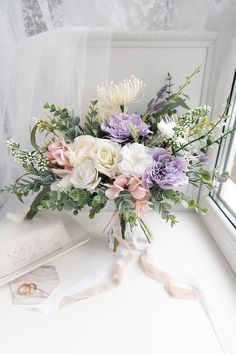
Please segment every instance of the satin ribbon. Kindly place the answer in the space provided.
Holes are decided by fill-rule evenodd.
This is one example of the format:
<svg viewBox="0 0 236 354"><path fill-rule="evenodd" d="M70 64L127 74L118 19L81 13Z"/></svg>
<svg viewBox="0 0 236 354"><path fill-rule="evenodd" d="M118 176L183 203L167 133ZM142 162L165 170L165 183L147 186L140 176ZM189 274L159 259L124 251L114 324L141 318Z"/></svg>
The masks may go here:
<svg viewBox="0 0 236 354"><path fill-rule="evenodd" d="M153 253L153 247L149 244L139 240L139 236L137 232L134 232L132 240L134 247L141 252L140 261L143 269L147 275L157 280L163 284L166 291L172 298L181 298L194 300L198 300L202 308L210 323L222 352L225 354L236 354L236 350L227 335L221 324L221 321L216 309L211 306L204 291L202 289L197 280L187 275L172 275L161 270L155 265L155 259ZM178 286L175 284L180 284L183 286Z"/></svg>
<svg viewBox="0 0 236 354"><path fill-rule="evenodd" d="M119 214L115 213L113 217L113 224L112 228L113 234L113 242L116 238L118 245L116 263L111 267L107 267L91 276L86 277L79 281L59 290L53 294L41 304L34 307L34 310L45 313L73 303L77 301L90 298L109 290L113 289L121 284L123 280L125 267L129 264L133 257L133 253L129 243L122 238L120 225ZM174 276L159 269L155 264L153 253L153 249L151 245L139 239L138 232L133 232L132 241L133 248L140 252L140 263L145 273L149 276L162 283L166 292L173 298L179 298L195 300L199 301L205 313L209 320L217 339L223 354L236 354L236 351L230 341L221 325L221 321L217 314L216 310L213 311L204 292L198 284L196 280L186 275L182 276Z"/></svg>
<svg viewBox="0 0 236 354"><path fill-rule="evenodd" d="M86 277L79 281L60 289L50 296L42 303L34 307L33 310L46 313L73 303L77 301L93 297L101 293L112 289L122 283L124 275L124 269L133 258L132 251L129 243L122 238L119 220L119 214L115 213L113 217L113 234L119 245L116 262L112 267L107 267L91 276Z"/></svg>

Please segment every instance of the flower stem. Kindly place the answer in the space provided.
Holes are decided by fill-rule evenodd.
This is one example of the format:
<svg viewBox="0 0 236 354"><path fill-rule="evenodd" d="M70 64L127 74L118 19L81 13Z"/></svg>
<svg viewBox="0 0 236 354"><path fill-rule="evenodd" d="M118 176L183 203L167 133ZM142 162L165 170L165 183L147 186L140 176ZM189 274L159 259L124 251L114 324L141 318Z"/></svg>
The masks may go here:
<svg viewBox="0 0 236 354"><path fill-rule="evenodd" d="M116 252L117 250L118 245L118 241L115 237L114 240L113 252Z"/></svg>
<svg viewBox="0 0 236 354"><path fill-rule="evenodd" d="M144 221L140 218L138 219L141 229L142 227L142 230L144 233L146 237L148 242L151 243L151 240L150 240L152 237L152 235L148 227Z"/></svg>
<svg viewBox="0 0 236 354"><path fill-rule="evenodd" d="M121 112L124 113L124 107L125 109L124 105L120 105Z"/></svg>
<svg viewBox="0 0 236 354"><path fill-rule="evenodd" d="M43 198L50 190L50 186L46 186L48 187L43 188L37 195L35 199L33 201L30 207L30 209L27 214L26 213L25 219L32 219L37 213L38 212L37 207L40 203Z"/></svg>
<svg viewBox="0 0 236 354"><path fill-rule="evenodd" d="M199 141L205 138L212 133L215 128L225 119L227 119L228 116L227 115L228 109L230 105L230 104L227 99L226 107L223 113L220 117L218 121L213 125L209 131L201 136L194 139L193 140L186 143L181 146L181 147L174 151L174 155L178 152L184 149L188 146L197 141ZM230 133L231 133L231 131L229 131L227 133L222 136L218 139L211 143L211 145L215 143L226 135ZM207 145L202 148L209 146ZM234 130L232 130L233 133Z"/></svg>

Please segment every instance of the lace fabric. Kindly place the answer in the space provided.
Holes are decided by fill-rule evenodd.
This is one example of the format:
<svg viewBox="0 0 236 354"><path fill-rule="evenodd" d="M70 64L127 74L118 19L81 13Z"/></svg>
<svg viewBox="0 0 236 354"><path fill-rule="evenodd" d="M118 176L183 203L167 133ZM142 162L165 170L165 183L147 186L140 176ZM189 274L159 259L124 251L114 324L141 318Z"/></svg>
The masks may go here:
<svg viewBox="0 0 236 354"><path fill-rule="evenodd" d="M74 0L16 0L12 1L0 1L0 30L1 36L0 49L24 37L31 36L50 30L68 26L112 27L120 29L146 31L153 30L214 31L235 30L234 21L234 15L236 11L236 5L235 1L229 0L194 0L192 1L184 0L87 0L86 2Z"/></svg>

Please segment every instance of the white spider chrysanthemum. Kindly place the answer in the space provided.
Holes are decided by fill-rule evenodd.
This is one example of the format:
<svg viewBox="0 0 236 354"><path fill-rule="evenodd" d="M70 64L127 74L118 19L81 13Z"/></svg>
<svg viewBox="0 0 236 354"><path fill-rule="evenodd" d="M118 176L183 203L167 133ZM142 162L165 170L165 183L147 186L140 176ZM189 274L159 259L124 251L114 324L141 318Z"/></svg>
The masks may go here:
<svg viewBox="0 0 236 354"><path fill-rule="evenodd" d="M132 75L116 85L112 82L103 84L97 88L97 93L98 105L101 117L107 117L108 113L112 114L120 112L120 106L123 106L125 110L127 104L133 102L137 102L141 101L143 97L142 92L145 85L144 85L143 81L137 78L133 75Z"/></svg>
<svg viewBox="0 0 236 354"><path fill-rule="evenodd" d="M175 133L174 128L176 127L176 123L174 119L171 118L166 115L166 117L159 122L157 126L159 131L160 131L162 135L168 138L172 138L173 137Z"/></svg>

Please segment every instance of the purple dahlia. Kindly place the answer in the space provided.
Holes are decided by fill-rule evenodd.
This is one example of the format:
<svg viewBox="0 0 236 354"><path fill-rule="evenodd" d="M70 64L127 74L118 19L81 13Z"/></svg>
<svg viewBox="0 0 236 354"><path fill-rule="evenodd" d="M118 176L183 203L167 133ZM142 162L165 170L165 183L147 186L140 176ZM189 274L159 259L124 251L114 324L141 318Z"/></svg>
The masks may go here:
<svg viewBox="0 0 236 354"><path fill-rule="evenodd" d="M153 159L153 164L145 170L144 174L142 178L142 185L147 188L150 188L158 184L162 189L171 189L174 187L185 185L188 183L188 178L185 173L187 170L187 162L183 158L179 157L175 157L168 152L168 151L163 148L154 148L151 152Z"/></svg>
<svg viewBox="0 0 236 354"><path fill-rule="evenodd" d="M150 132L148 128L149 128L147 124L143 122L141 118L138 115L134 114L130 115L125 113L118 113L120 114L112 115L110 116L107 121L101 124L101 130L104 131L111 140L122 143L122 142L126 142L132 140L132 135L130 129L130 125L132 125L135 129L137 131L138 135L142 137L146 135Z"/></svg>

